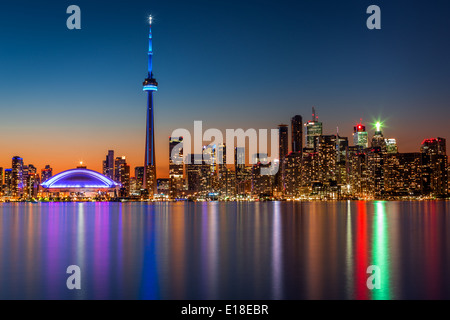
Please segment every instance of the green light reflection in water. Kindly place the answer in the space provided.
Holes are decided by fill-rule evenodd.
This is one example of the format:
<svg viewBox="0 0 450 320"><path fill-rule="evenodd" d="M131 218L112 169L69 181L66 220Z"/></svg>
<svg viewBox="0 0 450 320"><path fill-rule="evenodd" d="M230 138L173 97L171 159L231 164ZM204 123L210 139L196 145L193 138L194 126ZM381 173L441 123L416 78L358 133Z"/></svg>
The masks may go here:
<svg viewBox="0 0 450 320"><path fill-rule="evenodd" d="M373 227L372 252L372 264L378 266L380 269L381 289L374 288L372 291L372 300L388 300L391 298L389 274L390 270L389 266L388 231L388 225L387 225L385 201L377 201L374 203L375 207L375 211Z"/></svg>

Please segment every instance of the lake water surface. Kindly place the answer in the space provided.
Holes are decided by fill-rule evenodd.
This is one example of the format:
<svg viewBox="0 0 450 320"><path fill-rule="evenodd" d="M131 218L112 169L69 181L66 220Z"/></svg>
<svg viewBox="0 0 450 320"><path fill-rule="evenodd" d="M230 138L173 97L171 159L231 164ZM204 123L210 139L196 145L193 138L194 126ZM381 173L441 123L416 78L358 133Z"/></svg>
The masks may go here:
<svg viewBox="0 0 450 320"><path fill-rule="evenodd" d="M290 202L128 203L0 203L0 299L450 299L450 202L443 201L403 202L354 201L350 202ZM70 275L65 272L69 265L78 265L81 270L81 290L69 290L65 283ZM369 290L366 283L369 276L367 269L371 264L379 267L380 289Z"/></svg>

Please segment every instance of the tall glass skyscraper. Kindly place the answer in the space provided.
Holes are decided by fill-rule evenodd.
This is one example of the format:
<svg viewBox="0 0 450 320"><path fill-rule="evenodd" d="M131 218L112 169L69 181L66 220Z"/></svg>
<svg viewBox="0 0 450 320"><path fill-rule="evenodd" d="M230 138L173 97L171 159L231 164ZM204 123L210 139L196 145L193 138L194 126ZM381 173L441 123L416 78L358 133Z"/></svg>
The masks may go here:
<svg viewBox="0 0 450 320"><path fill-rule="evenodd" d="M20 157L16 156L12 158L12 162L11 183L11 196L16 198L20 198L22 196L23 192L23 159Z"/></svg>
<svg viewBox="0 0 450 320"><path fill-rule="evenodd" d="M183 137L169 137L169 197L173 199L178 197L180 192L182 191L184 182L183 177L183 163L181 160L183 155L183 151L182 146ZM172 153L175 152L174 156L178 157L180 159L172 159ZM173 149L179 145L180 145L175 151Z"/></svg>
<svg viewBox="0 0 450 320"><path fill-rule="evenodd" d="M362 148L368 148L368 134L365 127L362 123L360 123L355 126L354 125L353 140L354 145L359 147Z"/></svg>
<svg viewBox="0 0 450 320"><path fill-rule="evenodd" d="M301 154L303 147L303 127L302 116L298 115L295 116L291 118L291 136L292 152L300 152Z"/></svg>
<svg viewBox="0 0 450 320"><path fill-rule="evenodd" d="M278 127L279 131L279 157L280 161L285 158L288 153L288 126L284 124L280 124Z"/></svg>
<svg viewBox="0 0 450 320"><path fill-rule="evenodd" d="M309 121L305 124L306 128L306 148L313 149L314 149L315 145L315 138L322 135L322 123L318 121L318 117L315 111L315 109L313 106L312 111L312 120Z"/></svg>
<svg viewBox="0 0 450 320"><path fill-rule="evenodd" d="M114 169L114 151L112 150L108 150L108 153L106 157L106 160L103 161L103 174L113 180L114 180L115 176Z"/></svg>

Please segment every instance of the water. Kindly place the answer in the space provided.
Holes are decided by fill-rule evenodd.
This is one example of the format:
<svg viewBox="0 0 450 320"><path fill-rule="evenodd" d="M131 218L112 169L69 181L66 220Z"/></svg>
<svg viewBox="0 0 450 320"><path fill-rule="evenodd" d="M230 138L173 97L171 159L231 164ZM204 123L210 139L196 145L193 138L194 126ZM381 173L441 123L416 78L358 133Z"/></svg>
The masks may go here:
<svg viewBox="0 0 450 320"><path fill-rule="evenodd" d="M0 299L450 299L450 203L444 201L426 202L318 202L296 203L287 202L233 203L214 202L206 203L76 203L0 204ZM78 265L81 269L81 290L68 290L65 283L69 275L65 272L69 265ZM380 289L368 290L366 282L368 277L367 268L370 264L378 266Z"/></svg>

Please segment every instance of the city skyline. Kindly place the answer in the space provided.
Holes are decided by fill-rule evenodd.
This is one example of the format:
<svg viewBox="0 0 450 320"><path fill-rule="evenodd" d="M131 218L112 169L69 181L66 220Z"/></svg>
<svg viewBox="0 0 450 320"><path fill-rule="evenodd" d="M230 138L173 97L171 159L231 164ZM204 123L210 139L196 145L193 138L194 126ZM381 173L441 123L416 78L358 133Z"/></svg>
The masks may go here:
<svg viewBox="0 0 450 320"><path fill-rule="evenodd" d="M106 151L112 149L119 155L125 155L132 168L143 165L144 123L142 109L146 99L139 87L147 61L145 57L148 30L147 17L142 13L154 14L155 68L161 86L156 100L156 162L158 166L158 178L168 177L169 170L167 138L175 128L190 128L195 120L203 120L207 128L274 128L280 123L287 123L292 115L298 114L307 120L310 106L317 106L324 132L334 134L338 125L341 136L351 137L353 127L362 117L370 137L373 130L368 124L384 119L386 136L397 138L400 152L415 152L424 138L449 136L450 130L445 122L449 115L447 105L450 98L445 85L448 81L448 65L446 61L449 45L445 32L448 23L444 13L449 4L438 1L434 7L413 3L409 8L382 2L383 28L372 33L365 26L365 3L330 4L286 4L271 11L270 2L260 2L257 10L249 3L218 3L205 8L200 1L189 4L177 3L179 12L170 5L160 3L150 6L139 0L133 8L112 2L109 12L103 12L102 2L92 4L81 0L78 4L82 9L82 29L78 31L68 30L65 26L65 5L49 6L39 30L32 30L19 22L39 11L39 4L28 3L27 10L15 10L16 4L9 4L11 15L0 15L4 29L12 31L2 39L9 50L2 53L0 61L4 76L0 80L4 116L0 120L0 165L7 169L12 156L20 156L40 169L49 163L56 173L73 168L82 160L89 168L101 172L101 159ZM435 24L422 25L408 16L409 9L434 17ZM33 75L33 87L27 87L27 95L22 95L24 77ZM33 62L25 61L23 54L29 46L33 46ZM336 31L325 27L334 21L338 24ZM113 77L118 81L105 86L100 86ZM260 89L271 93L262 99ZM236 83L230 96L227 86ZM439 45L439 51L426 49Z"/></svg>
<svg viewBox="0 0 450 320"><path fill-rule="evenodd" d="M105 167L105 160L98 159L93 166L82 160L77 162L71 167L67 167L63 170L55 170L55 167L51 163L51 161L43 160L34 161L26 159L26 163L36 167L40 171L44 171L50 167L56 173L76 168L82 166L98 172L112 178ZM114 166L114 161L122 159L127 162L130 167L133 171L137 168L144 167L144 164L132 165L128 156L117 152L113 149L106 149L101 151L104 157L107 152L106 161L110 161L110 166ZM383 138L388 144L392 139L396 145L396 152L403 153L419 152L422 144L427 140L442 138L446 139L446 137L424 137L417 145L415 150L408 151L404 151L398 148L399 141L394 137L388 136L383 136ZM366 139L370 140L377 135L377 125L381 125L381 128L384 128L379 121L373 124L375 128L372 135L367 132L365 123L364 123L361 118L359 123L355 123L354 130L356 132L356 128L361 126L364 133L366 133ZM288 153L294 152L292 142L292 128L293 122L290 126L282 124L283 125L274 126L272 129L283 127L287 127L286 146L288 149ZM339 137L346 138L350 141L349 146L359 146L354 141L354 133L349 136L342 135L338 132L326 132L317 136L335 135L339 134ZM167 168L167 172L162 175L157 174L157 179L168 179L170 176L170 158L166 156L163 162L167 162L167 166L162 165L163 168ZM8 163L4 164L0 163L0 168L4 169L11 169L11 158L19 157L21 159L25 159L20 155L11 155ZM308 138L306 134L308 121L302 125L305 133L302 132L302 143L308 148L307 142ZM249 160L251 156L247 147L245 149L246 155L246 159ZM184 155L185 158L188 155L194 155L193 149ZM35 166L35 163L45 163L42 167L38 166ZM160 173L163 169L157 167L158 173ZM173 147L170 143L168 154ZM267 148L270 155L270 143ZM293 115L292 120L296 117L301 115ZM246 161L246 165L251 165L249 161ZM207 141L203 145L207 147L208 143ZM136 177L136 175L130 175L130 177ZM366 148L370 147L368 143ZM117 157L113 157L115 153ZM168 140L172 139L170 136ZM248 141L246 143L248 146Z"/></svg>

